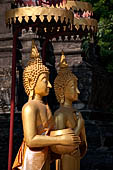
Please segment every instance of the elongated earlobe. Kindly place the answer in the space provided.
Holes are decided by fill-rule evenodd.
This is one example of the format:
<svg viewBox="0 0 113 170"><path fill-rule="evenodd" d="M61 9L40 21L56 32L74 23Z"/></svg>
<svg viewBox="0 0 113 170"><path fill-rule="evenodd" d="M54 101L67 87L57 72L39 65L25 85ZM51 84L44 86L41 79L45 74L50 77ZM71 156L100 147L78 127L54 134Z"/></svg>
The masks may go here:
<svg viewBox="0 0 113 170"><path fill-rule="evenodd" d="M63 94L61 97L60 95L60 100L61 98L60 103L63 104L64 104L65 98Z"/></svg>
<svg viewBox="0 0 113 170"><path fill-rule="evenodd" d="M34 90L32 89L30 89L29 100L32 100L34 95Z"/></svg>
<svg viewBox="0 0 113 170"><path fill-rule="evenodd" d="M29 92L30 90L29 96L29 100L32 100L33 98L34 93L33 86L33 82L30 78L29 81Z"/></svg>

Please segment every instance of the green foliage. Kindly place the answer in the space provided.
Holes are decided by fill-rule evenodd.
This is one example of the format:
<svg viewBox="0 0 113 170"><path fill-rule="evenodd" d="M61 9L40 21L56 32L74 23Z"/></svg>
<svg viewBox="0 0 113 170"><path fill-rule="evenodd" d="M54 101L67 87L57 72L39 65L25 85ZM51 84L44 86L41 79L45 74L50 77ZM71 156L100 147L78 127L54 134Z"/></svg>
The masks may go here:
<svg viewBox="0 0 113 170"><path fill-rule="evenodd" d="M96 37L97 39L97 44L100 48L100 53L101 63L108 71L109 72L113 72L113 9L113 0L83 0L81 1L86 1L91 3L93 7L94 14L94 18L96 18L98 22L98 32Z"/></svg>

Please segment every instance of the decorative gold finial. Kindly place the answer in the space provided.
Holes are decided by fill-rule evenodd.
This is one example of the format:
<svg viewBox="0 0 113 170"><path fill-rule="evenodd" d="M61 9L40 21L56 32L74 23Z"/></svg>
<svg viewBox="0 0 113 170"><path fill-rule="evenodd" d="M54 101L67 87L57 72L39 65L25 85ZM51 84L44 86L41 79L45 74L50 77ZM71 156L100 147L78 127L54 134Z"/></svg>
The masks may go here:
<svg viewBox="0 0 113 170"><path fill-rule="evenodd" d="M40 58L40 55L36 46L34 40L32 40L32 48L30 57L31 59L36 58Z"/></svg>
<svg viewBox="0 0 113 170"><path fill-rule="evenodd" d="M64 56L64 51L62 49L62 53L60 61L60 68L64 68L68 67L68 66L65 55Z"/></svg>

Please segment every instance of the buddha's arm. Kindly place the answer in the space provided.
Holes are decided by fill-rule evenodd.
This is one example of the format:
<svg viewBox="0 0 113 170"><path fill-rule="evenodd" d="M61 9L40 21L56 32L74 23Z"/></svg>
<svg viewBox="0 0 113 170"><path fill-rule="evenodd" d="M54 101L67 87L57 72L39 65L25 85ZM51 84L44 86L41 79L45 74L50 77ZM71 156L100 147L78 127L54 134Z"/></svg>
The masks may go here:
<svg viewBox="0 0 113 170"><path fill-rule="evenodd" d="M77 126L74 130L76 136L77 134L80 138L81 142L79 146L80 152L80 157L82 158L85 154L87 150L87 143L86 138L85 127L84 123L85 125L84 120L80 112L79 114ZM76 152L77 153L75 149L75 152L74 152L71 154L76 156Z"/></svg>
<svg viewBox="0 0 113 170"><path fill-rule="evenodd" d="M86 136L85 127L85 123L83 118L80 112L79 113L79 114L77 126L75 129L75 134L80 136L81 142L80 147L79 145L80 150L80 154L81 158L84 156L87 150L87 143Z"/></svg>
<svg viewBox="0 0 113 170"><path fill-rule="evenodd" d="M78 135L79 136L81 132L83 127L84 127L84 120L80 112L79 113L77 123L77 125L75 129L74 128L75 135Z"/></svg>
<svg viewBox="0 0 113 170"><path fill-rule="evenodd" d="M55 125L57 130L64 129L65 127L65 119L63 114L61 113L57 114L56 113L54 117L55 121Z"/></svg>
<svg viewBox="0 0 113 170"><path fill-rule="evenodd" d="M33 105L28 105L22 109L22 118L23 122L24 138L25 139L27 146L28 146L32 148L39 147L43 147L47 146L60 144L67 145L69 142L69 144L73 144L75 143L75 139L73 138L75 138L73 134L68 134L67 136L63 136L62 134L62 136L54 137L43 135L38 135L37 132L37 117L36 110Z"/></svg>
<svg viewBox="0 0 113 170"><path fill-rule="evenodd" d="M83 129L82 127L80 135L81 143L79 147L80 149L80 154L81 158L84 156L87 150L87 142L86 137L85 126L83 126Z"/></svg>
<svg viewBox="0 0 113 170"><path fill-rule="evenodd" d="M55 137L46 136L42 135L37 135L37 117L36 110L33 106L29 106L29 105L25 107L24 107L22 111L23 128L24 132L24 138L25 140L27 145L32 148L33 147L42 147L46 146L60 143L59 139Z"/></svg>

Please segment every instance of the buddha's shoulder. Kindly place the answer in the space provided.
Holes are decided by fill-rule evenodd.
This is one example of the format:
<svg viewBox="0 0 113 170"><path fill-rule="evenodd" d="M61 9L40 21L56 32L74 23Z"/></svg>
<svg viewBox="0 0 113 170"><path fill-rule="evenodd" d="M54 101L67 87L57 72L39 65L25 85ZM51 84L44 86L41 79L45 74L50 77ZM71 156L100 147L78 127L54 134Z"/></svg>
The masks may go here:
<svg viewBox="0 0 113 170"><path fill-rule="evenodd" d="M34 111L40 108L40 103L33 100L30 100L32 101L28 101L27 104L26 102L22 108L22 112L29 112Z"/></svg>
<svg viewBox="0 0 113 170"><path fill-rule="evenodd" d="M55 111L54 115L55 117L64 116L64 112L61 106L60 108Z"/></svg>

